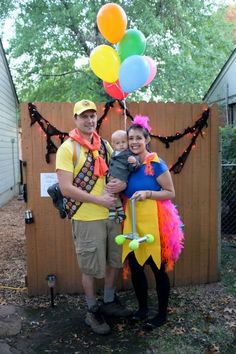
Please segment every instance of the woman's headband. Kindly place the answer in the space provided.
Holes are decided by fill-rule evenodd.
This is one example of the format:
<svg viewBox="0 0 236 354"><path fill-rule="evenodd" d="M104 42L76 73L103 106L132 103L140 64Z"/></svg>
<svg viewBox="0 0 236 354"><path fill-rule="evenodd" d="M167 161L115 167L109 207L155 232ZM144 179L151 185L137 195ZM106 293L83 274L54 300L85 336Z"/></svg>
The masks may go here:
<svg viewBox="0 0 236 354"><path fill-rule="evenodd" d="M137 115L133 118L135 119L132 121L132 125L130 126L134 125L138 125L145 129L150 133L152 128L151 127L149 124L149 117L145 116Z"/></svg>

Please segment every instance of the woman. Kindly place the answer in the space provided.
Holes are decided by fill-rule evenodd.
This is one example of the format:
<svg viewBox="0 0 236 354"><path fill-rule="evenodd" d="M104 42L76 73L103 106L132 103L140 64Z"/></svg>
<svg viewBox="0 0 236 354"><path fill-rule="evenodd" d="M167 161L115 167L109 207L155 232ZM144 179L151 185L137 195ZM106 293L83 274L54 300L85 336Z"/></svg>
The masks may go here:
<svg viewBox="0 0 236 354"><path fill-rule="evenodd" d="M150 265L155 277L158 302L158 314L152 319L148 321L146 325L152 328L161 326L167 321L167 311L170 288L169 278L165 270L172 270L174 261L179 257L182 246L183 235L181 229L181 222L173 205L169 200L175 197L175 192L171 176L167 166L164 161L159 158L156 153L150 153L147 147L150 141L150 132L151 128L148 123L148 117L136 116L132 124L127 131L129 148L132 152L138 156L142 165L138 170L130 174L125 192L126 198L135 198L136 226L137 232L140 237L151 233L154 237L154 241L152 244L142 243L137 250L133 251L129 250L129 242L126 241L123 247L123 260L128 259L131 275L133 285L138 302L139 308L133 315L133 320L142 320L148 318L148 283L143 269L146 264ZM128 234L132 232L131 215L131 204L129 199L126 206L126 219L124 223L124 234ZM168 229L167 234L161 231L161 225L164 230L168 223L171 218L170 226L175 235ZM160 216L166 208L167 212L161 220ZM171 248L174 243L175 250ZM173 220L175 225L173 230Z"/></svg>

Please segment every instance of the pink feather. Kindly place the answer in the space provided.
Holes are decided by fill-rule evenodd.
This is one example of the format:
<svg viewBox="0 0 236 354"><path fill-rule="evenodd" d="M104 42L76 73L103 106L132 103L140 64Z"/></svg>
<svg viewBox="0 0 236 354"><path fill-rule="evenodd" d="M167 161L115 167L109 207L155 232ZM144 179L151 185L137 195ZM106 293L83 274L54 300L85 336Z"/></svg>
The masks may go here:
<svg viewBox="0 0 236 354"><path fill-rule="evenodd" d="M132 124L136 124L139 125L144 128L150 133L151 129L152 129L150 125L149 124L149 117L147 116L136 115L133 120Z"/></svg>
<svg viewBox="0 0 236 354"><path fill-rule="evenodd" d="M178 259L184 246L184 236L182 228L183 224L181 220L177 210L173 203L169 200L165 200L163 201L158 201L158 212L160 233L162 248L162 256L164 261L167 262L167 269L169 264L169 270L173 269L173 262L176 262Z"/></svg>

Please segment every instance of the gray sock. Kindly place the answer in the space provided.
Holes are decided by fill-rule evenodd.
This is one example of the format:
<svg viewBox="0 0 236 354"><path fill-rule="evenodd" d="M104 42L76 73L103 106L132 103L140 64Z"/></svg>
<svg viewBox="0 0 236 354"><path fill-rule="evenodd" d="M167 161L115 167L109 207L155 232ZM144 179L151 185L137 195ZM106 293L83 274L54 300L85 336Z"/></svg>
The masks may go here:
<svg viewBox="0 0 236 354"><path fill-rule="evenodd" d="M95 297L89 297L85 296L86 304L87 302L88 309L90 309L97 304L97 301Z"/></svg>
<svg viewBox="0 0 236 354"><path fill-rule="evenodd" d="M114 301L115 293L115 288L106 288L105 286L104 291L104 303L110 302Z"/></svg>

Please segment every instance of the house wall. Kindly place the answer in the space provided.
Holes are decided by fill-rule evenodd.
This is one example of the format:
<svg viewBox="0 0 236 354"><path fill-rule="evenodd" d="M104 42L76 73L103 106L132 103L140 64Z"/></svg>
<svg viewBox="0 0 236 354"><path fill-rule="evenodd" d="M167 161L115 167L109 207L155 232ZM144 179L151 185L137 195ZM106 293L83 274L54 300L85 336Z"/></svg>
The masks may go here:
<svg viewBox="0 0 236 354"><path fill-rule="evenodd" d="M204 100L210 105L213 103L217 103L219 107L219 111L220 119L221 123L236 123L235 105L236 103L236 50L229 59L228 61L222 69L206 96Z"/></svg>
<svg viewBox="0 0 236 354"><path fill-rule="evenodd" d="M16 96L11 81L9 70L6 62L5 55L0 46L0 207L10 200L13 196L17 194L19 190L19 155L18 140L17 105Z"/></svg>

